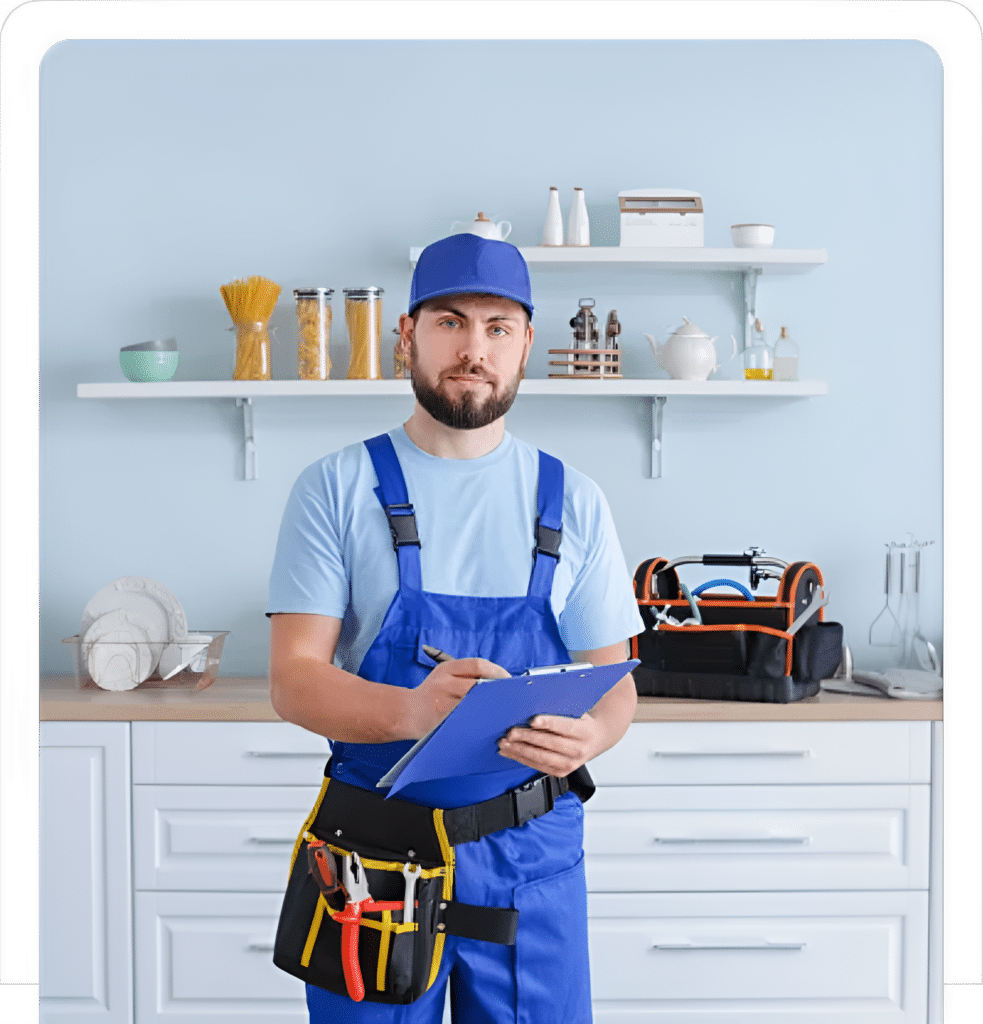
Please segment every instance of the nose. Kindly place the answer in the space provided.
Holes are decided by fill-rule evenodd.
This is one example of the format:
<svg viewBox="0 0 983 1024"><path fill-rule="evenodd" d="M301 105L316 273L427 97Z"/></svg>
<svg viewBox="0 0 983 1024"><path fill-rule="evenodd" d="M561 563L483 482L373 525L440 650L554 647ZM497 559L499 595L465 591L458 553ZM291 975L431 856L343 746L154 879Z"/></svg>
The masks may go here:
<svg viewBox="0 0 983 1024"><path fill-rule="evenodd" d="M470 361L483 362L487 354L488 339L483 325L475 322L470 322L457 333L457 354L462 362Z"/></svg>

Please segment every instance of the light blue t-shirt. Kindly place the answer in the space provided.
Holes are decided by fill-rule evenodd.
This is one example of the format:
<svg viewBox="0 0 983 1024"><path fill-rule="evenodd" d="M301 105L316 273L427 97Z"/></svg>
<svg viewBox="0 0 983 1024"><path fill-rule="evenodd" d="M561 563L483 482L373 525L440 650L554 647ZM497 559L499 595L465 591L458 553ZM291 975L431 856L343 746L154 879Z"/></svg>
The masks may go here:
<svg viewBox="0 0 983 1024"><path fill-rule="evenodd" d="M308 465L294 484L283 515L270 581L267 613L306 613L343 619L334 663L356 674L398 588L397 560L385 513L373 490L379 483L366 447L358 442ZM501 443L484 457L458 460L435 457L416 447L401 426L389 432L406 481L408 496L417 517L423 590L436 593L488 597L524 596L533 566L534 533L537 510L538 450L506 432ZM592 650L624 640L644 630L607 502L595 482L565 465L562 540L550 601L565 645L572 651Z"/></svg>

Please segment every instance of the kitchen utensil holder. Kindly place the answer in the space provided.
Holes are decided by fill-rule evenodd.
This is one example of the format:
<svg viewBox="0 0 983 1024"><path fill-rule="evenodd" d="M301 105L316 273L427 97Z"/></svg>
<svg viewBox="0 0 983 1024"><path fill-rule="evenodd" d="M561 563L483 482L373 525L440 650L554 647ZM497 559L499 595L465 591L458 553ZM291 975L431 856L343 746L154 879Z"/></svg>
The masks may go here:
<svg viewBox="0 0 983 1024"><path fill-rule="evenodd" d="M561 379L574 378L596 379L603 378L620 378L620 349L548 349L549 356L562 356L563 358L548 361L550 366L561 366L566 368L564 373L550 373L548 377Z"/></svg>

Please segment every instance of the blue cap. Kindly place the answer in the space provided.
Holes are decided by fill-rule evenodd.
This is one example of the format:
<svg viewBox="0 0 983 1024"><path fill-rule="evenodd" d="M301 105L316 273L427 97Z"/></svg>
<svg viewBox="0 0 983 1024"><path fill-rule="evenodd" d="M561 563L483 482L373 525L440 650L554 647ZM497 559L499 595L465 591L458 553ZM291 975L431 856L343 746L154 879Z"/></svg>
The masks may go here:
<svg viewBox="0 0 983 1024"><path fill-rule="evenodd" d="M533 310L530 280L527 265L518 249L508 242L489 239L470 233L463 233L450 236L433 243L422 250L415 268L410 289L409 310L411 314L422 301L445 295L483 293L501 296L521 304L531 318Z"/></svg>

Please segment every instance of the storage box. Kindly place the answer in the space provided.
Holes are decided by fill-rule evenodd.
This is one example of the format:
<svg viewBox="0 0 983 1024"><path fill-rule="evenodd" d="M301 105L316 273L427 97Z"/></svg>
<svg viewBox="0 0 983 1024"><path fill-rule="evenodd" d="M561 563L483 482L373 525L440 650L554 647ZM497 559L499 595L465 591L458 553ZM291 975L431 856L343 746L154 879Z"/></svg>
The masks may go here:
<svg viewBox="0 0 983 1024"><path fill-rule="evenodd" d="M225 638L231 631L195 630L212 637L206 648L189 665L168 679L163 679L157 667L160 658L168 644L183 642L179 640L139 645L149 649L155 667L149 676L137 685L121 686L119 690L177 687L191 688L201 690L211 685L217 677ZM89 656L92 652L104 662L116 657L128 661L133 660L134 643L97 640L86 644L78 634L61 642L73 645L76 680L79 688L104 689L111 693L110 688L101 687L94 680L89 668Z"/></svg>
<svg viewBox="0 0 983 1024"><path fill-rule="evenodd" d="M698 193L679 189L648 188L621 191L618 195L620 211L620 247L702 247L704 243L704 221L702 200Z"/></svg>

